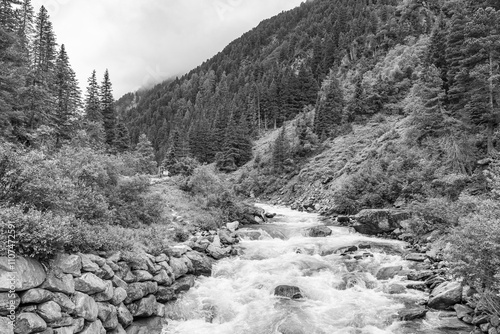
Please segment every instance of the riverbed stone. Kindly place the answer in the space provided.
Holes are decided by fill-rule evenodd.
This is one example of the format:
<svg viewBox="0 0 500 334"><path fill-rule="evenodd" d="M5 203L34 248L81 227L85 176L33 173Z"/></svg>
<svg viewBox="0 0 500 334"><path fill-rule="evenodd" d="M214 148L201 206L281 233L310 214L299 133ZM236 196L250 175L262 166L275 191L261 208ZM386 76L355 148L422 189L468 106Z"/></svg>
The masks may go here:
<svg viewBox="0 0 500 334"><path fill-rule="evenodd" d="M408 261L423 262L427 259L427 256L425 254L421 253L411 253L407 255L406 255L405 259Z"/></svg>
<svg viewBox="0 0 500 334"><path fill-rule="evenodd" d="M155 282L140 282L138 283L133 283L129 284L126 290L127 294L127 297L123 303L127 304L140 299L149 294L155 294L158 290L158 284Z"/></svg>
<svg viewBox="0 0 500 334"><path fill-rule="evenodd" d="M388 293L391 294L400 294L405 292L406 290L405 286L400 284L391 284L388 288Z"/></svg>
<svg viewBox="0 0 500 334"><path fill-rule="evenodd" d="M47 274L46 279L41 286L41 288L48 290L52 292L60 292L71 295L75 292L75 283L72 274L65 274L57 268L52 268Z"/></svg>
<svg viewBox="0 0 500 334"><path fill-rule="evenodd" d="M239 242L239 240L237 236L234 232L232 232L227 229L219 229L218 234L219 237L222 244L225 245L232 245Z"/></svg>
<svg viewBox="0 0 500 334"><path fill-rule="evenodd" d="M21 299L18 294L5 292L6 293L0 293L0 315L5 316L10 314L11 308L13 304L14 308L14 310L18 308L21 302Z"/></svg>
<svg viewBox="0 0 500 334"><path fill-rule="evenodd" d="M302 292L299 287L287 285L278 285L274 290L274 295L292 299L299 299L304 297Z"/></svg>
<svg viewBox="0 0 500 334"><path fill-rule="evenodd" d="M377 272L376 277L379 280L385 280L393 278L402 270L402 266L388 266L380 268Z"/></svg>
<svg viewBox="0 0 500 334"><path fill-rule="evenodd" d="M150 334L161 333L163 328L166 323L167 322L160 317L148 317L150 318L141 319L134 321L126 330L126 334Z"/></svg>
<svg viewBox="0 0 500 334"><path fill-rule="evenodd" d="M23 334L36 333L41 332L47 329L47 325L45 321L38 315L34 313L20 313L16 318L16 323L14 331L16 333Z"/></svg>
<svg viewBox="0 0 500 334"><path fill-rule="evenodd" d="M79 292L75 292L72 299L75 305L75 314L78 316L83 318L88 321L94 321L97 319L98 311L97 304L94 299L87 295L83 293Z"/></svg>
<svg viewBox="0 0 500 334"><path fill-rule="evenodd" d="M156 303L157 303L156 299L154 295L148 295L148 296L132 303L126 306L134 317L148 317L153 315L156 308Z"/></svg>
<svg viewBox="0 0 500 334"><path fill-rule="evenodd" d="M14 263L10 262L8 257L0 257L0 292L8 292L14 284L16 292L26 291L27 290L38 287L43 283L46 278L46 273L42 265L37 260L30 258L18 257L15 258Z"/></svg>
<svg viewBox="0 0 500 334"><path fill-rule="evenodd" d="M75 279L75 290L81 292L91 295L98 293L104 292L108 286L102 279L98 277L93 273L88 272L79 277Z"/></svg>
<svg viewBox="0 0 500 334"><path fill-rule="evenodd" d="M308 236L311 237L326 237L331 235L332 234L332 230L329 228L325 226L321 225L322 226L316 226L308 229L307 232Z"/></svg>
<svg viewBox="0 0 500 334"><path fill-rule="evenodd" d="M381 233L391 232L401 227L400 222L409 218L410 218L410 214L404 211L391 209L364 209L354 216L355 222L353 226L357 232L370 235L375 235Z"/></svg>
<svg viewBox="0 0 500 334"><path fill-rule="evenodd" d="M133 317L128 308L122 303L117 307L117 318L120 324L125 328L130 325L133 321Z"/></svg>
<svg viewBox="0 0 500 334"><path fill-rule="evenodd" d="M188 291L189 289L195 285L195 276L193 275L187 275L177 280L173 283L171 287L175 292L177 294Z"/></svg>
<svg viewBox="0 0 500 334"><path fill-rule="evenodd" d="M199 275L210 276L212 271L212 267L215 261L211 258L205 254L195 251L191 251L186 253L186 257L190 259L192 263L193 267L193 272L195 275Z"/></svg>
<svg viewBox="0 0 500 334"><path fill-rule="evenodd" d="M424 318L428 310L424 307L418 307L416 308L406 309L398 311L398 316L400 320L405 321L410 321L412 320Z"/></svg>
<svg viewBox="0 0 500 334"><path fill-rule="evenodd" d="M428 305L430 308L444 310L448 309L461 302L462 296L462 287L461 283L457 282L444 282L439 285L433 289L429 297Z"/></svg>
<svg viewBox="0 0 500 334"><path fill-rule="evenodd" d="M56 302L52 301L48 301L37 306L37 313L41 318L47 322L54 322L60 320L62 317L61 309L60 307Z"/></svg>
<svg viewBox="0 0 500 334"><path fill-rule="evenodd" d="M161 303L165 303L176 299L176 294L173 288L171 287L160 286L156 294L157 301Z"/></svg>

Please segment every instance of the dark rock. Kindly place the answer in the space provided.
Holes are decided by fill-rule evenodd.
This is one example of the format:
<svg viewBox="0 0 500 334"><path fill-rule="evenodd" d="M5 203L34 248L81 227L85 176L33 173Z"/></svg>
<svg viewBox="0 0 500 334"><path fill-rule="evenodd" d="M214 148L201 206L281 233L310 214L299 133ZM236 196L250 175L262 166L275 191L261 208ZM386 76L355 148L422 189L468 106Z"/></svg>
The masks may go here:
<svg viewBox="0 0 500 334"><path fill-rule="evenodd" d="M444 282L434 288L429 297L428 305L430 308L444 310L448 309L461 302L462 296L462 288L461 283L457 282Z"/></svg>
<svg viewBox="0 0 500 334"><path fill-rule="evenodd" d="M405 321L410 321L412 320L424 318L427 312L427 310L423 307L418 307L420 308L415 308L402 310L398 312L398 316L400 320Z"/></svg>
<svg viewBox="0 0 500 334"><path fill-rule="evenodd" d="M388 267L383 267L379 269L375 277L379 280L385 280L393 278L402 270L402 266L386 266Z"/></svg>
<svg viewBox="0 0 500 334"><path fill-rule="evenodd" d="M428 257L424 254L420 253L409 253L405 258L406 260L411 261L420 262L424 262L427 258Z"/></svg>
<svg viewBox="0 0 500 334"><path fill-rule="evenodd" d="M426 282L419 282L417 283L410 283L405 286L409 289L410 289L422 291L425 291L427 287L428 286L424 283Z"/></svg>
<svg viewBox="0 0 500 334"><path fill-rule="evenodd" d="M325 226L321 225L322 226L316 226L308 229L308 236L313 237L326 237L331 235L332 234L332 230L329 228Z"/></svg>
<svg viewBox="0 0 500 334"><path fill-rule="evenodd" d="M12 283L14 283L16 292L26 291L27 290L38 287L43 283L46 278L46 272L39 262L31 258L17 257L12 269L8 257L0 257L0 292L8 292L11 288Z"/></svg>
<svg viewBox="0 0 500 334"><path fill-rule="evenodd" d="M360 233L372 235L383 233L391 232L400 227L400 222L411 217L408 212L391 209L366 209L359 212L355 217L356 222L352 225L356 231Z"/></svg>
<svg viewBox="0 0 500 334"><path fill-rule="evenodd" d="M171 286L177 295L178 293L187 291L192 287L194 286L195 282L195 276L191 275L189 275L176 280Z"/></svg>
<svg viewBox="0 0 500 334"><path fill-rule="evenodd" d="M447 281L442 277L440 276L433 276L425 281L426 285L431 289L433 289L439 285Z"/></svg>
<svg viewBox="0 0 500 334"><path fill-rule="evenodd" d="M166 323L166 321L159 317L149 317L149 318L137 320L132 323L126 330L126 334L158 334L162 333L163 328Z"/></svg>
<svg viewBox="0 0 500 334"><path fill-rule="evenodd" d="M462 320L465 317L472 314L474 311L473 309L465 305L459 304L453 305L456 312L457 318Z"/></svg>
<svg viewBox="0 0 500 334"><path fill-rule="evenodd" d="M476 325L480 325L489 322L490 316L486 314L480 314L482 315L477 315L473 317L472 324Z"/></svg>
<svg viewBox="0 0 500 334"><path fill-rule="evenodd" d="M127 306L127 307L134 318L137 317L149 317L153 315L155 311L157 302L155 296L153 295L148 295L148 296L132 303L128 305Z"/></svg>
<svg viewBox="0 0 500 334"><path fill-rule="evenodd" d="M158 291L156 294L157 301L161 303L165 303L176 299L176 294L173 288L171 287L160 287L159 286Z"/></svg>
<svg viewBox="0 0 500 334"><path fill-rule="evenodd" d="M405 286L404 286L400 284L391 284L388 289L388 293L391 294L400 294L405 292L406 290Z"/></svg>
<svg viewBox="0 0 500 334"><path fill-rule="evenodd" d="M191 251L186 253L186 257L187 257L191 260L193 267L193 273L196 275L202 275L209 276L211 275L212 267L214 260L206 255L202 253L194 251Z"/></svg>
<svg viewBox="0 0 500 334"><path fill-rule="evenodd" d="M424 270L426 271L409 272L407 276L408 280L418 281L427 279L433 275L433 272L429 270Z"/></svg>
<svg viewBox="0 0 500 334"><path fill-rule="evenodd" d="M339 224L345 225L349 223L350 223L350 218L347 216L338 216L336 219Z"/></svg>
<svg viewBox="0 0 500 334"><path fill-rule="evenodd" d="M284 285L280 285L276 287L274 291L274 295L288 298L293 299L298 299L303 298L303 294L299 287L294 286Z"/></svg>

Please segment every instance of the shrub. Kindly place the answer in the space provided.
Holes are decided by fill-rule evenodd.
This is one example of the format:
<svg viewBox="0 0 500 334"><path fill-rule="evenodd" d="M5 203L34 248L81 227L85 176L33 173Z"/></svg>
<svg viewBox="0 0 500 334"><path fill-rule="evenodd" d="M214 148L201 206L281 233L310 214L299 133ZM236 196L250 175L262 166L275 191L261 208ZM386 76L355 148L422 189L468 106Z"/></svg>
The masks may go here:
<svg viewBox="0 0 500 334"><path fill-rule="evenodd" d="M413 213L412 217L409 221L409 226L412 231L417 237L436 230L440 231L444 233L455 227L458 223L460 215L467 209L464 203L455 202L443 197L438 198L430 198L423 202L413 202L407 208Z"/></svg>
<svg viewBox="0 0 500 334"><path fill-rule="evenodd" d="M177 160L168 167L168 170L171 175L179 175L188 176L192 175L195 169L200 166L200 164L196 159L188 157L182 157L184 158L176 159Z"/></svg>

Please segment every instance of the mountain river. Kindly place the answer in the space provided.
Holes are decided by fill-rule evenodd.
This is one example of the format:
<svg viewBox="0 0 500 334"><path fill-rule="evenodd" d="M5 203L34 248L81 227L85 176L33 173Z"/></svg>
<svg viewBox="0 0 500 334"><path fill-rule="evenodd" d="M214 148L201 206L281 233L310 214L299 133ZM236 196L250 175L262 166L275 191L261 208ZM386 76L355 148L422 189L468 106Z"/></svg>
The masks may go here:
<svg viewBox="0 0 500 334"><path fill-rule="evenodd" d="M242 239L238 245L239 256L218 261L214 267L211 277L200 277L195 286L178 300L167 307L168 324L164 330L164 334L351 334L445 334L458 332L441 329L439 316L434 313L428 313L425 319L407 322L398 320L397 311L415 306L427 297L424 292L408 289L394 293L390 287L396 283L405 285L407 277L399 276L386 280L377 280L376 273L381 267L402 265L404 270L413 268L416 264L403 260L405 242L368 237L355 233L351 228L330 226L333 233L327 237L312 238L307 236L307 229L321 224L318 215L275 206L259 205L268 212L278 213L270 222L259 225L243 227L238 231ZM291 299L275 296L274 289L280 285L292 285L300 288L303 298ZM350 246L360 247L348 256L341 254Z"/></svg>

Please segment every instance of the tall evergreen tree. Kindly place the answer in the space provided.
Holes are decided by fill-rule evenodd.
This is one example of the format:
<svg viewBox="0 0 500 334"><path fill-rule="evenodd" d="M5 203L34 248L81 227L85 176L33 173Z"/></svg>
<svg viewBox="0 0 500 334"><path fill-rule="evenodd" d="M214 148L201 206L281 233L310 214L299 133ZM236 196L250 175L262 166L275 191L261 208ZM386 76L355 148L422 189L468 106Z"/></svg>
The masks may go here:
<svg viewBox="0 0 500 334"><path fill-rule="evenodd" d="M286 135L286 127L284 124L278 136L274 142L272 153L272 159L273 167L276 172L280 172L284 168L286 161L289 157L290 149L290 145L288 139Z"/></svg>
<svg viewBox="0 0 500 334"><path fill-rule="evenodd" d="M106 142L110 147L114 145L116 125L116 113L114 104L114 100L112 92L112 85L109 77L109 73L107 69L106 69L102 83L100 89L100 99L101 111L103 119L103 123L106 135Z"/></svg>
<svg viewBox="0 0 500 334"><path fill-rule="evenodd" d="M100 88L97 82L96 73L93 69L92 75L88 79L88 83L87 90L85 98L85 116L87 120L100 123L103 121L103 116L101 111L100 92Z"/></svg>
<svg viewBox="0 0 500 334"><path fill-rule="evenodd" d="M145 134L140 134L139 141L136 147L136 151L139 156L139 169L142 173L147 174L152 174L156 173L157 166L157 162L155 160L154 150L152 145Z"/></svg>
<svg viewBox="0 0 500 334"><path fill-rule="evenodd" d="M314 131L322 141L323 140L330 136L334 135L337 127L341 124L343 115L344 101L343 94L333 70L331 71L323 86L319 101L316 107L316 111L314 123Z"/></svg>
<svg viewBox="0 0 500 334"><path fill-rule="evenodd" d="M122 152L127 151L130 147L130 137L128 129L123 122L119 121L118 121L116 129L115 141L115 145L118 152Z"/></svg>

